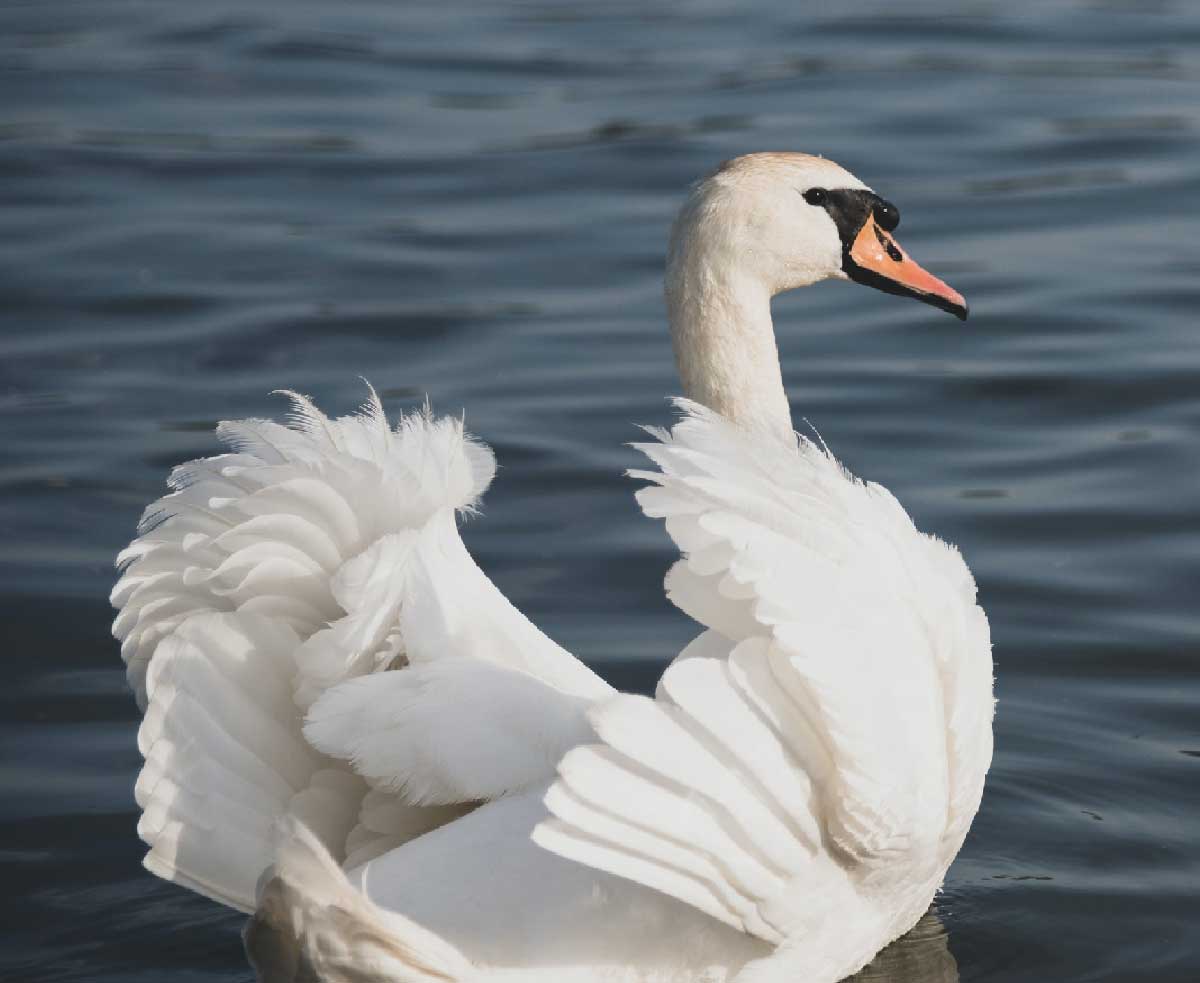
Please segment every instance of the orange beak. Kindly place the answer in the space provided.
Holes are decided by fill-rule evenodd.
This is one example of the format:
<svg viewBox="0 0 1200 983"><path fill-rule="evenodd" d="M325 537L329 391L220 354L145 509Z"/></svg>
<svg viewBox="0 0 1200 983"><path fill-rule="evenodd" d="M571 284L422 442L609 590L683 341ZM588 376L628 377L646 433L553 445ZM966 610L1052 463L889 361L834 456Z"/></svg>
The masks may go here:
<svg viewBox="0 0 1200 983"><path fill-rule="evenodd" d="M844 256L844 270L851 279L895 295L912 297L954 314L964 321L968 317L968 306L963 296L941 280L929 273L909 257L892 236L878 225L873 215L869 215Z"/></svg>

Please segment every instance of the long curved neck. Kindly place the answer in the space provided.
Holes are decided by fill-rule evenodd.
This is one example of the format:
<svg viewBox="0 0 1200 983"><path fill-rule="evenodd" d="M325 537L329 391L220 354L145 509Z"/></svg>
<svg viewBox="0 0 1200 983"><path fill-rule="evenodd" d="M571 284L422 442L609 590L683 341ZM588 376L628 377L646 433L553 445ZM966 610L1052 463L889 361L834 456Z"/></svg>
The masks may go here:
<svg viewBox="0 0 1200 983"><path fill-rule="evenodd" d="M686 247L673 249L668 266L666 294L672 342L684 394L747 429L772 433L791 443L795 440L790 411L783 384L770 307L771 293L763 283L715 262L706 250Z"/></svg>

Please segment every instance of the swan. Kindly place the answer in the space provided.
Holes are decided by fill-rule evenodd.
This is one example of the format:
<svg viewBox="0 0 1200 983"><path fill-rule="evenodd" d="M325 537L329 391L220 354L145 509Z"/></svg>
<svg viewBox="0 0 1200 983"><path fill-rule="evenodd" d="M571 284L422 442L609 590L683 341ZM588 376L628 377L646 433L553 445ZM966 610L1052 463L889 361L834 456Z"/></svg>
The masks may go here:
<svg viewBox="0 0 1200 983"><path fill-rule="evenodd" d="M458 535L457 516L475 510L494 473L493 454L454 419L417 411L390 425L373 390L359 413L332 419L295 393L289 421L224 422L216 430L229 452L178 466L118 561L114 631L143 715L137 742L145 760L135 788L149 871L251 915L244 939L260 980L596 982L838 980L856 971L925 914L977 811L992 751L993 686L989 631L970 573L955 548L920 532L888 491L850 476L826 449L794 432L771 321L771 296L833 277L912 297L966 318L963 296L918 266L894 240L898 209L833 161L796 153L760 153L733 159L694 187L672 229L665 282L670 329L683 392L673 428L648 430L637 500L646 515L662 520L682 555L665 576L666 595L702 628L664 672L654 697L620 694L525 619L477 566Z"/></svg>

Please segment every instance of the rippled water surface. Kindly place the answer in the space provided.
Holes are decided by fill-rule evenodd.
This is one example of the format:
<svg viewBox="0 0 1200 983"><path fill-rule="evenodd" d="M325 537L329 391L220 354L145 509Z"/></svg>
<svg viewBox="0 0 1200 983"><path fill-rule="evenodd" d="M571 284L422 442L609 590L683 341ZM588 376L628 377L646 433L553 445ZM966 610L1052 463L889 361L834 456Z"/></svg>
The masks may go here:
<svg viewBox="0 0 1200 983"><path fill-rule="evenodd" d="M625 478L633 422L664 423L675 381L659 293L665 229L688 183L726 157L754 149L797 148L836 157L903 208L905 246L969 296L974 314L965 326L925 306L835 283L775 303L791 402L853 470L890 486L923 526L961 545L993 623L999 704L996 758L980 815L931 921L885 956L872 980L1192 981L1200 977L1200 614L1200 353L1195 322L1200 293L1200 5L1181 2L752 3L219 0L209 3L12 1L0 6L0 586L6 679L0 698L3 979L77 981L246 980L236 917L141 872L132 793L137 715L108 632L111 560L173 462L214 451L215 420L281 412L272 388L297 387L339 413L356 406L368 376L396 411L428 395L495 446L503 468L467 541L502 589L551 634L621 684L645 688L694 629L665 603L659 582L672 554L662 531L638 515Z"/></svg>

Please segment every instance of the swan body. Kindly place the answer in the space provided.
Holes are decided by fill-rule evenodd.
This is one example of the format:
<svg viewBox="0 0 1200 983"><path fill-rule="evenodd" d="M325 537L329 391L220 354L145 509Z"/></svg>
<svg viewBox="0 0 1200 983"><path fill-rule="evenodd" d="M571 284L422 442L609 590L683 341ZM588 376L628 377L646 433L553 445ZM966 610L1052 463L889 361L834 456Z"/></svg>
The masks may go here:
<svg viewBox="0 0 1200 983"><path fill-rule="evenodd" d="M667 302L684 394L678 423L638 446L654 467L636 473L643 512L662 520L683 555L666 576L667 596L704 629L665 671L654 699L620 694L538 630L498 592L461 543L455 515L473 510L495 471L492 455L454 420L417 412L390 426L374 393L358 414L333 420L296 395L290 426L255 419L220 426L231 453L180 466L120 561L115 629L144 718L138 744L147 761L135 787L151 871L252 915L246 948L262 980L449 980L833 982L857 970L923 915L970 828L991 756L992 672L988 627L967 568L954 548L921 533L886 490L848 475L825 448L793 433L770 317L771 295L828 278L850 278L966 315L962 297L915 265L891 238L899 213L835 163L794 153L739 157L696 187L675 226L668 259Z"/></svg>

